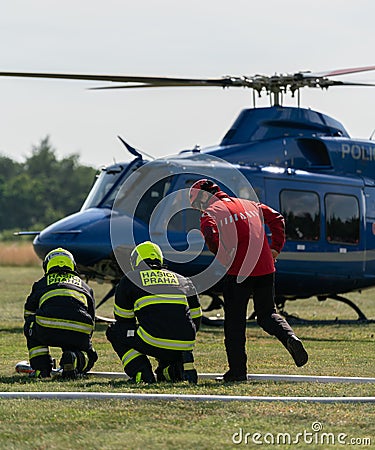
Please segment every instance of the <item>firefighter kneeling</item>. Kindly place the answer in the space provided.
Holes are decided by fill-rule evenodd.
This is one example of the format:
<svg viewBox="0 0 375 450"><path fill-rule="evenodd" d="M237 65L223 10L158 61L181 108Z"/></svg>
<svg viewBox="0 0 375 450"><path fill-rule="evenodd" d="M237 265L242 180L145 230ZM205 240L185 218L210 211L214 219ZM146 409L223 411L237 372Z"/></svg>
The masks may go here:
<svg viewBox="0 0 375 450"><path fill-rule="evenodd" d="M163 268L163 256L160 247L148 240L136 246L132 252L130 260L132 271L126 273L120 281L116 289L114 311L115 322L108 327L106 335L123 364L124 371L133 381L151 383L156 382L149 356L156 358L158 362L156 373L157 381L179 381L186 380L192 383L197 383L197 373L194 367L193 349L202 314L198 296L195 288L190 279Z"/></svg>
<svg viewBox="0 0 375 450"><path fill-rule="evenodd" d="M79 375L87 372L91 369L98 358L97 354L92 345L92 334L94 329L95 313L95 303L92 289L79 277L76 271L76 266L72 253L62 248L57 248L48 253L43 261L44 276L32 285L32 290L26 301L24 308L24 333L26 338L31 367L35 370L32 376L44 378L50 377L53 366L53 362L49 350L49 346L61 348L63 352L60 362L63 378L75 378Z"/></svg>

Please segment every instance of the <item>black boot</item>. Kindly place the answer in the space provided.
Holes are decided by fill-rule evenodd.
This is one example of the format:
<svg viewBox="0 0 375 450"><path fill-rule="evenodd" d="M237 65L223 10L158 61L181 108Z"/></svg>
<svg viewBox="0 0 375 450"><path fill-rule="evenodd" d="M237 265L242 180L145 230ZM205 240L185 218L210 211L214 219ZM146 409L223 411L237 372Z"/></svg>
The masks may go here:
<svg viewBox="0 0 375 450"><path fill-rule="evenodd" d="M175 382L183 380L183 367L181 361L173 362L172 363L159 361L159 365L155 371L157 378L157 382L164 381Z"/></svg>
<svg viewBox="0 0 375 450"><path fill-rule="evenodd" d="M41 370L36 369L29 373L29 378L50 378L51 376L51 372L49 369Z"/></svg>
<svg viewBox="0 0 375 450"><path fill-rule="evenodd" d="M308 360L308 355L301 341L294 335L293 335L288 338L286 347L289 352L293 358L297 367L300 367L306 364Z"/></svg>
<svg viewBox="0 0 375 450"><path fill-rule="evenodd" d="M154 374L151 370L147 369L143 369L142 371L137 372L134 376L130 377L130 382L139 383L143 382L149 384L155 383L156 381Z"/></svg>
<svg viewBox="0 0 375 450"><path fill-rule="evenodd" d="M247 381L247 376L246 372L234 372L234 371L230 369L223 375L223 381L226 382L234 382Z"/></svg>
<svg viewBox="0 0 375 450"><path fill-rule="evenodd" d="M78 377L77 360L77 355L72 351L67 350L62 353L62 356L60 360L60 366L62 370L62 378L69 379L75 379Z"/></svg>
<svg viewBox="0 0 375 450"><path fill-rule="evenodd" d="M187 381L191 384L197 384L198 382L198 375L194 365L194 359L193 352L191 351L185 351L182 353L183 369L183 381Z"/></svg>
<svg viewBox="0 0 375 450"><path fill-rule="evenodd" d="M225 340L225 346L226 350L229 369L223 376L223 380L226 382L241 381L247 381L247 358L245 350L245 344L239 345L235 342Z"/></svg>
<svg viewBox="0 0 375 450"><path fill-rule="evenodd" d="M152 368L152 366L147 356L139 353L137 357L124 366L125 373L130 377L130 382L139 383L143 382L150 384L156 382L154 374Z"/></svg>

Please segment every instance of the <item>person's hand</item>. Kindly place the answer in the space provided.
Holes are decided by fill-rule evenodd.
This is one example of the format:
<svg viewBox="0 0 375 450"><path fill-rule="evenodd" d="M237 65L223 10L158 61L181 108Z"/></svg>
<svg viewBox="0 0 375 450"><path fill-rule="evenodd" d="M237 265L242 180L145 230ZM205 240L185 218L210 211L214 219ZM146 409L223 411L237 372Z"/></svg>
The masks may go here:
<svg viewBox="0 0 375 450"><path fill-rule="evenodd" d="M277 250L273 249L271 249L272 255L274 261L275 263L277 258L279 254L279 252Z"/></svg>

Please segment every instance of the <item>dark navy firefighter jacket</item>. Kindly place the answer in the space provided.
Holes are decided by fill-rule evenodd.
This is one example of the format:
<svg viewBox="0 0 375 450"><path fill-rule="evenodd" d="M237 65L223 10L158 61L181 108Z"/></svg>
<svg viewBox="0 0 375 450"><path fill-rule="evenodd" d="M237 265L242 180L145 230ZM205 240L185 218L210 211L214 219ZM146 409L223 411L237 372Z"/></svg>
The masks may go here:
<svg viewBox="0 0 375 450"><path fill-rule="evenodd" d="M152 346L170 350L191 351L195 343L196 333L199 329L202 313L196 289L190 279L168 270L152 268L144 266L144 270L138 269L127 273L120 281L116 289L114 311L115 319L119 322L125 323L137 329L138 336L146 343Z"/></svg>
<svg viewBox="0 0 375 450"><path fill-rule="evenodd" d="M24 308L24 313L25 319L35 314L35 320L38 325L53 330L68 330L91 335L94 329L95 315L95 303L92 289L76 274L72 272L56 272L49 273L33 284L31 292L26 301Z"/></svg>

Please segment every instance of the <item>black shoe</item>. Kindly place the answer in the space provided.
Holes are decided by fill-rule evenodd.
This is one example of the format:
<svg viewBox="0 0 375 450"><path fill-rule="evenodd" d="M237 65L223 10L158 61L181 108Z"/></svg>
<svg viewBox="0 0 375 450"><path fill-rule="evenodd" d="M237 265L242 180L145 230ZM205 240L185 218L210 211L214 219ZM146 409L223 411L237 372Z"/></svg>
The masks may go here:
<svg viewBox="0 0 375 450"><path fill-rule="evenodd" d="M50 378L51 376L51 371L49 370L33 370L33 371L29 373L29 378Z"/></svg>
<svg viewBox="0 0 375 450"><path fill-rule="evenodd" d="M167 379L164 373L163 374L163 369L159 367L157 367L155 371L156 377L156 381L158 382L162 382L167 381Z"/></svg>
<svg viewBox="0 0 375 450"><path fill-rule="evenodd" d="M176 382L184 380L183 375L183 366L181 362L174 362L176 363L172 363L165 367L162 366L164 365L159 365L155 371L158 383L160 381Z"/></svg>
<svg viewBox="0 0 375 450"><path fill-rule="evenodd" d="M295 336L290 336L287 341L287 349L293 358L297 367L300 367L306 364L308 360L308 355L301 341Z"/></svg>
<svg viewBox="0 0 375 450"><path fill-rule="evenodd" d="M78 377L77 362L77 358L76 354L72 351L64 351L61 358L60 362L60 366L62 370L62 378L69 379L75 379Z"/></svg>
<svg viewBox="0 0 375 450"><path fill-rule="evenodd" d="M223 381L226 382L234 382L247 381L247 376L246 372L242 373L238 373L231 371L233 370L228 370L223 376Z"/></svg>
<svg viewBox="0 0 375 450"><path fill-rule="evenodd" d="M190 369L188 370L184 370L183 375L183 379L184 381L188 381L191 384L197 384L198 382L198 375L196 369Z"/></svg>
<svg viewBox="0 0 375 450"><path fill-rule="evenodd" d="M154 374L150 371L143 371L141 372L137 372L134 376L129 379L129 382L138 384L143 382L148 384L152 384L156 382Z"/></svg>

